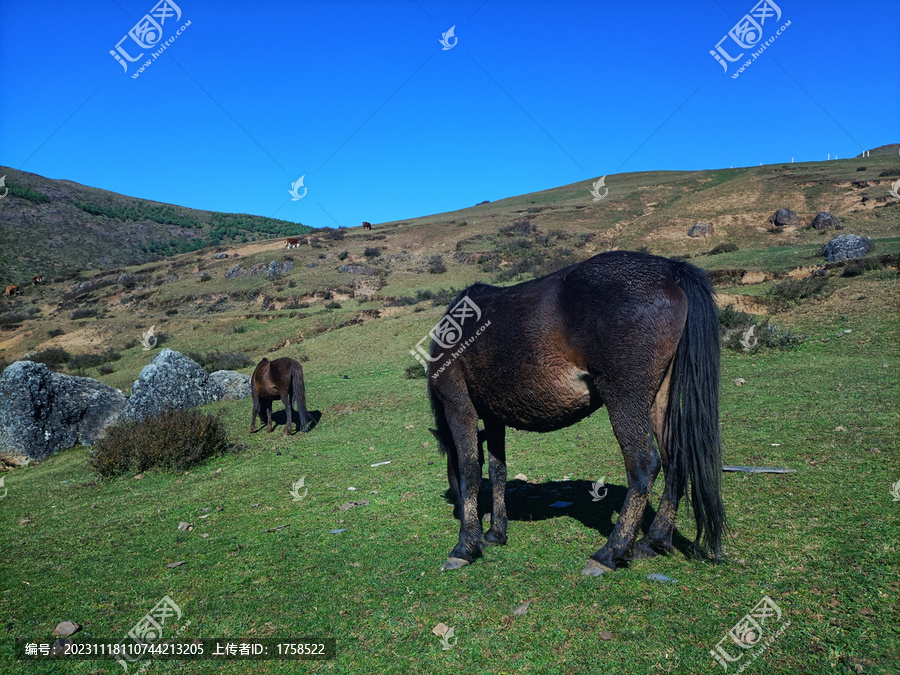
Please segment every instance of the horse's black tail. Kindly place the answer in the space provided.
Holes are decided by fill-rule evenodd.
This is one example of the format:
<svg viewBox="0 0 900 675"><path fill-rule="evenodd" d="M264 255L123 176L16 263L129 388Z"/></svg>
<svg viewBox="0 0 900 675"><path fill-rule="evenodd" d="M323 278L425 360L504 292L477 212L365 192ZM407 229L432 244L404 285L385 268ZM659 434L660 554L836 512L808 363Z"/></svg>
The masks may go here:
<svg viewBox="0 0 900 675"><path fill-rule="evenodd" d="M306 405L305 392L305 385L302 371L302 367L298 367L292 376L293 384L293 397L297 404L300 421L299 427L300 431L305 432L309 430L309 417ZM291 415L290 410L287 415Z"/></svg>
<svg viewBox="0 0 900 675"><path fill-rule="evenodd" d="M711 552L714 559L719 560L726 521L721 492L722 458L718 409L720 372L720 343L718 313L713 297L715 292L703 271L687 263L677 263L671 272L688 299L687 320L675 356L671 375L669 401L665 422L665 435L676 478L677 495L683 495L690 481L691 501L697 526L697 542Z"/></svg>
<svg viewBox="0 0 900 675"><path fill-rule="evenodd" d="M461 506L461 496L459 490L460 475L459 470L458 453L449 423L447 419L443 403L432 389L429 383L429 395L436 429L430 429L438 443L438 447L441 453L447 457L447 471L449 490L454 507L454 514L459 518Z"/></svg>

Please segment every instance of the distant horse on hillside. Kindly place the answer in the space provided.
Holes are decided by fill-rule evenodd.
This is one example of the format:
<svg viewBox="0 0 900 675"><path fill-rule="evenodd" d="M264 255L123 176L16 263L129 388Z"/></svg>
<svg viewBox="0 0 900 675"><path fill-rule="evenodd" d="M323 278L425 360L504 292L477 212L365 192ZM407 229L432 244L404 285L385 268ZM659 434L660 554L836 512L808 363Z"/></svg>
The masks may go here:
<svg viewBox="0 0 900 675"><path fill-rule="evenodd" d="M5 289L4 297L11 297L15 295L20 293L20 287L17 285L8 285Z"/></svg>
<svg viewBox="0 0 900 675"><path fill-rule="evenodd" d="M42 275L35 275L32 279L32 284L35 285L43 285L44 283L44 279Z"/></svg>
<svg viewBox="0 0 900 675"><path fill-rule="evenodd" d="M702 271L687 263L634 252L607 252L535 280L504 288L475 284L461 293L432 332L428 385L440 449L446 454L448 481L460 515L460 538L441 570L457 569L476 560L484 546L507 542L505 427L540 432L558 430L581 420L605 404L625 462L629 487L618 520L606 544L591 556L582 574L595 576L615 569L617 563L630 557L647 557L674 551L672 541L678 503L690 483L698 538L718 561L726 522L720 487L722 464L718 419L720 337L712 286ZM476 507L482 474L478 441L486 439L493 498L490 528L484 536ZM661 466L666 477L660 507L646 536L634 543L650 492Z"/></svg>
<svg viewBox="0 0 900 675"><path fill-rule="evenodd" d="M300 242L299 238L286 238L286 244L285 248L288 249L294 248L300 246Z"/></svg>
<svg viewBox="0 0 900 675"><path fill-rule="evenodd" d="M362 224L363 229L366 230L370 230L373 228L372 227L371 223L367 222L364 221Z"/></svg>
<svg viewBox="0 0 900 675"><path fill-rule="evenodd" d="M266 432L272 432L272 401L280 399L285 408L286 418L284 434L287 436L291 435L293 403L296 402L300 420L299 431L307 431L309 427L309 416L306 406L305 389L302 366L295 360L285 357L273 361L263 358L256 367L251 378L251 391L253 406L249 433L254 434L257 416L262 420L264 410L267 419Z"/></svg>

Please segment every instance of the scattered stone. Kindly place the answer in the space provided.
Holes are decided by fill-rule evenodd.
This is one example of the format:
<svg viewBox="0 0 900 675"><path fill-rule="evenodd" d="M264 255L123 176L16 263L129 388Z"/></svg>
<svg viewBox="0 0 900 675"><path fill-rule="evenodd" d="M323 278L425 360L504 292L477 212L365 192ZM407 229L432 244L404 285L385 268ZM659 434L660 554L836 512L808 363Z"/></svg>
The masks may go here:
<svg viewBox="0 0 900 675"><path fill-rule="evenodd" d="M224 387L218 380L212 381L208 373L197 363L180 353L167 348L161 351L141 372L139 377L132 386L132 394L120 417L120 421L137 422L151 416L160 414L170 409L187 409L224 398Z"/></svg>
<svg viewBox="0 0 900 675"><path fill-rule="evenodd" d="M193 529L193 527L190 523L183 521L178 524L178 530L181 531L189 530Z"/></svg>
<svg viewBox="0 0 900 675"><path fill-rule="evenodd" d="M528 611L531 601L529 600L524 602L515 608L511 613L515 616L524 616Z"/></svg>
<svg viewBox="0 0 900 675"><path fill-rule="evenodd" d="M337 510L344 511L360 506L368 505L370 502L367 500L358 500L354 501L346 502L337 507Z"/></svg>
<svg viewBox="0 0 900 675"><path fill-rule="evenodd" d="M871 241L866 237L849 234L836 236L826 244L824 254L827 262L832 262L856 259L865 256L871 248Z"/></svg>
<svg viewBox="0 0 900 675"><path fill-rule="evenodd" d="M816 214L814 219L811 224L812 227L817 230L824 230L828 228L839 227L839 221L834 215L827 211L823 211Z"/></svg>
<svg viewBox="0 0 900 675"><path fill-rule="evenodd" d="M798 227L800 224L799 216L792 209L782 208L776 211L769 219L771 223L777 227Z"/></svg>
<svg viewBox="0 0 900 675"><path fill-rule="evenodd" d="M122 392L90 378L53 373L45 364L28 361L17 361L0 373L0 456L5 456L6 463L17 465L33 460L42 460L54 452L80 443L91 445L104 435L107 427L116 423L128 400Z"/></svg>
<svg viewBox="0 0 900 675"><path fill-rule="evenodd" d="M33 521L29 518L24 518L19 521L19 525L22 526L30 523Z"/></svg>
<svg viewBox="0 0 900 675"><path fill-rule="evenodd" d="M444 636L451 628L442 622L440 622L432 629L432 633L437 636L440 637Z"/></svg>
<svg viewBox="0 0 900 675"><path fill-rule="evenodd" d="M347 528L343 528L341 529L337 529L331 530L330 529L329 534L339 534L347 531Z"/></svg>
<svg viewBox="0 0 900 675"><path fill-rule="evenodd" d="M219 384L223 391L222 400L235 400L247 398L251 397L251 377L245 374L230 370L219 370L209 375L210 381Z"/></svg>
<svg viewBox="0 0 900 675"><path fill-rule="evenodd" d="M243 276L247 273L246 269L238 265L236 265L231 268L224 274L225 278L231 279L238 278Z"/></svg>
<svg viewBox="0 0 900 675"><path fill-rule="evenodd" d="M178 561L176 562L170 563L166 565L168 569L169 568L176 568L185 564L186 564L187 561Z"/></svg>
<svg viewBox="0 0 900 675"><path fill-rule="evenodd" d="M709 223L705 222L698 222L688 230L688 237L706 237L712 234L713 230L713 226Z"/></svg>
<svg viewBox="0 0 900 675"><path fill-rule="evenodd" d="M201 538L207 539L211 536L207 533L203 533L201 536Z"/></svg>
<svg viewBox="0 0 900 675"><path fill-rule="evenodd" d="M528 478L524 474L520 473L514 477L514 480L520 480L524 482L527 482Z"/></svg>
<svg viewBox="0 0 900 675"><path fill-rule="evenodd" d="M737 378L733 380L733 383L737 386L741 386L745 384L746 384L746 380L743 378Z"/></svg>
<svg viewBox="0 0 900 675"><path fill-rule="evenodd" d="M848 429L841 425L839 425L833 430L836 432L846 432L849 430Z"/></svg>
<svg viewBox="0 0 900 675"><path fill-rule="evenodd" d="M72 635L81 629L81 627L78 623L71 621L63 621L56 626L53 632L53 637L64 637Z"/></svg>
<svg viewBox="0 0 900 675"><path fill-rule="evenodd" d="M137 474L133 477L136 480L142 480L144 477L145 476L141 473Z"/></svg>
<svg viewBox="0 0 900 675"><path fill-rule="evenodd" d="M653 581L663 583L677 583L677 580L658 573L655 573L648 575L647 579Z"/></svg>
<svg viewBox="0 0 900 675"><path fill-rule="evenodd" d="M276 278L286 274L293 268L294 264L290 261L286 261L282 263L279 263L275 261L271 261L266 268L266 276L270 279Z"/></svg>
<svg viewBox="0 0 900 675"><path fill-rule="evenodd" d="M226 259L230 256L226 253L223 252L213 253L213 259L219 260L224 259Z"/></svg>

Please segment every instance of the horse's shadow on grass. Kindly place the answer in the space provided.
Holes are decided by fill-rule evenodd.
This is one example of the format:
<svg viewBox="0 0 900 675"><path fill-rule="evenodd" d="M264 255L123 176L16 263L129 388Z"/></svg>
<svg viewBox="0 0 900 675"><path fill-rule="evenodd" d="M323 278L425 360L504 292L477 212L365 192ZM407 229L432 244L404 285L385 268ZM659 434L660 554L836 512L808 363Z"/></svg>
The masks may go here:
<svg viewBox="0 0 900 675"><path fill-rule="evenodd" d="M283 431L286 421L286 410L282 409L277 411L273 410L272 414L273 426L273 432L279 430ZM306 432L312 431L318 424L322 417L322 412L309 410L307 413L309 425ZM292 435L298 433L300 426L300 421L299 414L296 410L292 410Z"/></svg>
<svg viewBox="0 0 900 675"><path fill-rule="evenodd" d="M627 486L607 484L595 492L603 498L594 502L594 484L589 481L553 481L537 484L514 480L506 483L506 505L508 521L534 521L562 517L573 517L585 526L598 532L607 540L615 527L614 514L620 514L627 492ZM479 518L491 513L492 495L490 481L483 479L478 502ZM693 544L676 529L673 535L673 546L686 557L693 557ZM656 515L656 509L648 503L641 524L642 532L648 531ZM572 502L569 506L552 507L557 502ZM445 497L452 503L450 491L446 490ZM458 519L458 509L454 508L454 516ZM490 519L484 519L486 530ZM636 540L643 536L639 531ZM603 543L598 541L597 548Z"/></svg>

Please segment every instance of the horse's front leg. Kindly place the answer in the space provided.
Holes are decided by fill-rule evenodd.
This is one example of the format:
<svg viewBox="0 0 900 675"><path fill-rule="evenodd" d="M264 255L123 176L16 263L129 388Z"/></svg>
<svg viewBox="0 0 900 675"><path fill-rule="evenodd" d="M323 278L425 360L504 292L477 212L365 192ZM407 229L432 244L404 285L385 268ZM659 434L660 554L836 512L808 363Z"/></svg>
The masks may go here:
<svg viewBox="0 0 900 675"><path fill-rule="evenodd" d="M456 452L459 502L460 530L458 543L440 569L443 571L456 569L472 562L480 555L484 545L482 526L478 514L477 504L482 474L478 458L477 426L478 418L473 406L467 401L464 409L455 409L451 407L455 402L445 408L447 420L451 430Z"/></svg>
<svg viewBox="0 0 900 675"><path fill-rule="evenodd" d="M592 555L581 574L596 576L616 569L616 563L624 559L632 547L636 533L639 529L653 483L660 470L661 462L651 440L649 406L608 405L609 415L614 432L623 450L628 481L628 490L617 523L605 545ZM646 413L642 408L647 407Z"/></svg>
<svg viewBox="0 0 900 675"><path fill-rule="evenodd" d="M492 486L492 509L490 527L484 538L486 543L490 545L502 545L507 543L507 515L505 501L507 474L505 451L505 425L501 422L494 422L486 420L484 433L486 437L489 456L489 473Z"/></svg>

